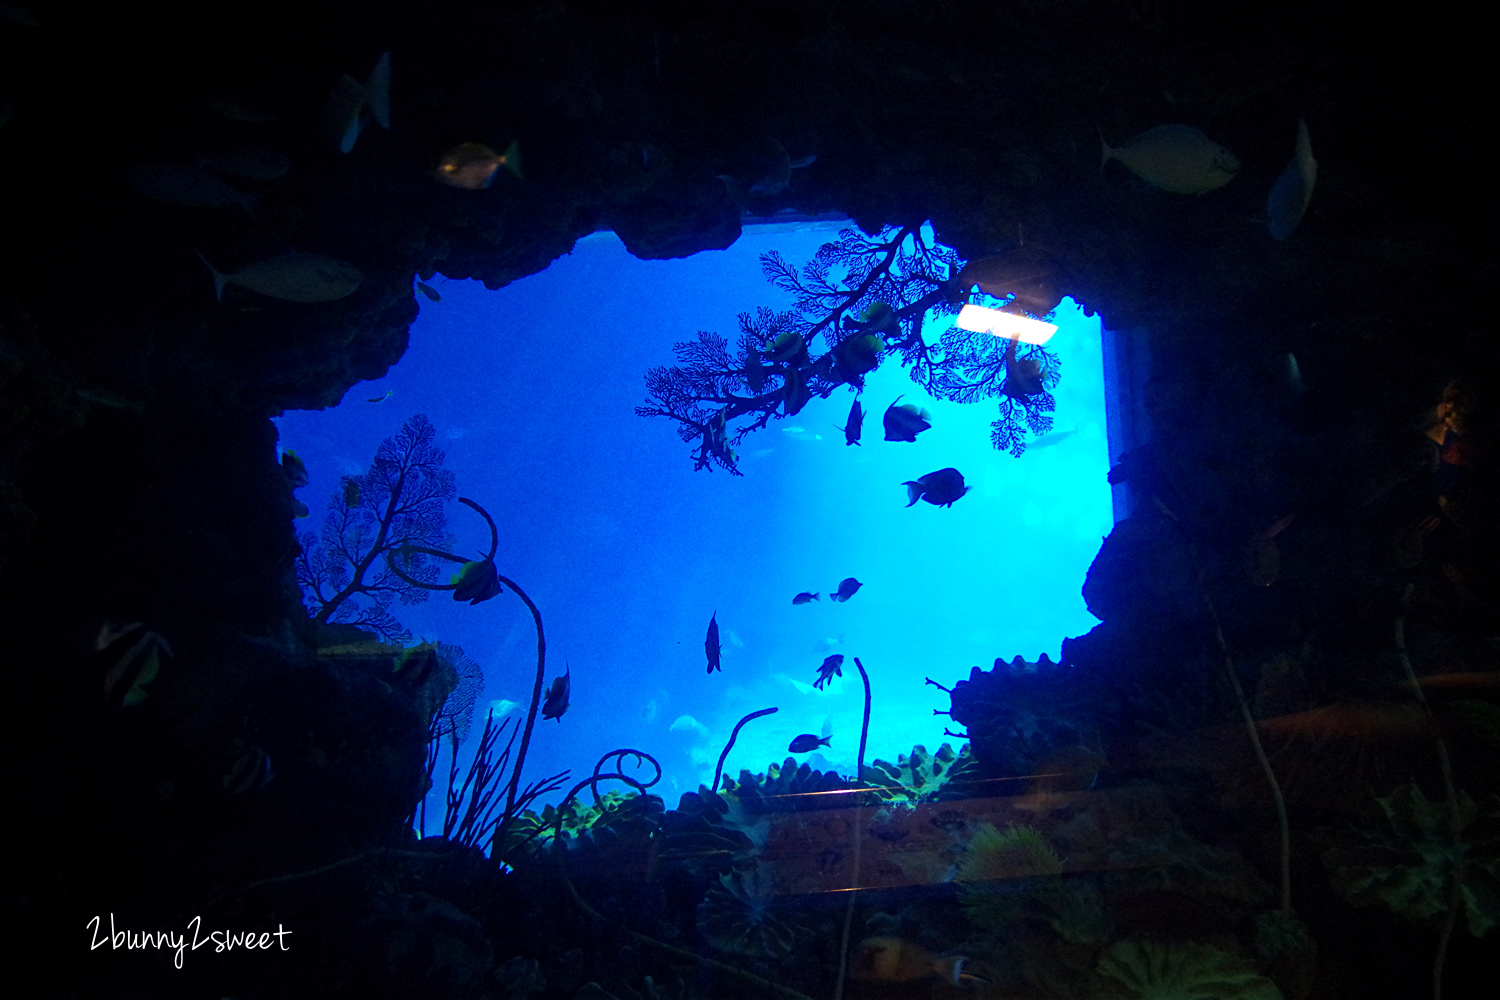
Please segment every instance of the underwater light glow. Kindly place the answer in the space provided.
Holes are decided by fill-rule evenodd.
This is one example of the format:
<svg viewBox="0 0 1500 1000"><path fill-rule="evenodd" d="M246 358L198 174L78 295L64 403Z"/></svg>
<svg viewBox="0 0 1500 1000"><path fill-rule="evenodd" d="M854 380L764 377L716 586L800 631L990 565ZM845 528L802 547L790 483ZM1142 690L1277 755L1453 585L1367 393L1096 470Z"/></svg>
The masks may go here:
<svg viewBox="0 0 1500 1000"><path fill-rule="evenodd" d="M1001 337L1009 338L1014 337L1027 344L1044 345L1049 341L1058 329L1057 325L988 307L970 303L962 307L955 322L956 327L973 332L985 332Z"/></svg>

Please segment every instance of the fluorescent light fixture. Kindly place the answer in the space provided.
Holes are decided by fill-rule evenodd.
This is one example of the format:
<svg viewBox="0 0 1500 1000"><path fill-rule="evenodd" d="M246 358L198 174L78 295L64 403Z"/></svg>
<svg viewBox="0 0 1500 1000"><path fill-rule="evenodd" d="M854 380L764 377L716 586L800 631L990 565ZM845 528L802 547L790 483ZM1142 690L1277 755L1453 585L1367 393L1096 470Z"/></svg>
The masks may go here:
<svg viewBox="0 0 1500 1000"><path fill-rule="evenodd" d="M955 322L959 328L973 332L985 332L1001 337L1009 338L1014 337L1025 343L1039 345L1047 343L1058 329L1057 325L971 303L963 306Z"/></svg>

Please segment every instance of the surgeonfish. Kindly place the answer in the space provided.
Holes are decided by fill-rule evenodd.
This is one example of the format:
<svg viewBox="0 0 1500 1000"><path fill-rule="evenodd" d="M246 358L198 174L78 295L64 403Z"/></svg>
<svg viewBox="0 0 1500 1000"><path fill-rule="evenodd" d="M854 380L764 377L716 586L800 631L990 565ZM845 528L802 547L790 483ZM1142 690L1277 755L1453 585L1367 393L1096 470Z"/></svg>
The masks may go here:
<svg viewBox="0 0 1500 1000"><path fill-rule="evenodd" d="M846 423L842 429L846 439L846 445L859 445L862 427L863 413L860 401L856 398L851 407Z"/></svg>
<svg viewBox="0 0 1500 1000"><path fill-rule="evenodd" d="M503 166L517 178L521 177L519 146L518 141L512 141L504 154L497 153L490 147L480 142L466 142L454 147L443 154L433 173L434 178L447 185L468 190L481 190L489 187L496 172Z"/></svg>
<svg viewBox="0 0 1500 1000"><path fill-rule="evenodd" d="M712 616L707 631L705 642L705 650L707 658L707 672L711 674L716 670L722 671L720 659L722 649L715 611Z"/></svg>
<svg viewBox="0 0 1500 1000"><path fill-rule="evenodd" d="M898 396L884 413L883 420L886 441L915 442L917 434L931 428L930 413L914 404L897 405L902 397Z"/></svg>
<svg viewBox="0 0 1500 1000"><path fill-rule="evenodd" d="M561 717L567 710L569 706L570 686L570 665L563 674L555 678L545 696L541 714L543 719L556 719L560 721Z"/></svg>
<svg viewBox="0 0 1500 1000"><path fill-rule="evenodd" d="M1202 194L1227 184L1240 170L1240 162L1231 152L1211 139L1199 129L1183 124L1164 124L1140 133L1123 146L1112 149L1100 132L1102 150L1101 173L1111 159L1116 159L1139 178L1160 189L1178 194Z"/></svg>
<svg viewBox="0 0 1500 1000"><path fill-rule="evenodd" d="M908 982L936 976L956 986L966 983L981 983L986 981L962 971L969 959L962 955L935 957L926 949L912 941L892 936L880 936L865 939L858 944L848 978L859 981L884 982Z"/></svg>
<svg viewBox="0 0 1500 1000"><path fill-rule="evenodd" d="M280 462L281 467L290 486L293 490L307 485L309 478L305 464L295 451L288 449L283 452Z"/></svg>
<svg viewBox="0 0 1500 1000"><path fill-rule="evenodd" d="M819 594L815 592L801 592L792 599L793 606L802 605L814 601L819 600Z"/></svg>
<svg viewBox="0 0 1500 1000"><path fill-rule="evenodd" d="M350 295L358 288L363 276L359 270L345 261L317 254L289 252L255 262L231 274L222 273L199 254L213 275L216 298L221 302L225 285L236 284L267 297L305 304L334 301Z"/></svg>
<svg viewBox="0 0 1500 1000"><path fill-rule="evenodd" d="M347 74L335 82L325 105L326 118L331 136L335 139L341 152L347 153L352 150L363 126L366 114L384 129L390 129L389 100L390 68L390 52L381 53L364 86Z"/></svg>
<svg viewBox="0 0 1500 1000"><path fill-rule="evenodd" d="M789 753L806 753L830 744L831 737L820 738L813 734L801 734L793 739L788 748Z"/></svg>
<svg viewBox="0 0 1500 1000"><path fill-rule="evenodd" d="M907 487L909 501L907 507L913 506L919 498L938 506L949 506L973 488L965 485L962 474L957 470L950 467L925 475L914 481L909 481L902 484Z"/></svg>
<svg viewBox="0 0 1500 1000"><path fill-rule="evenodd" d="M850 577L841 581L836 591L830 594L830 599L840 603L845 602L861 588L862 584L856 578Z"/></svg>
<svg viewBox="0 0 1500 1000"><path fill-rule="evenodd" d="M424 282L418 281L416 285L417 290L432 302L441 302L441 295L432 287Z"/></svg>
<svg viewBox="0 0 1500 1000"><path fill-rule="evenodd" d="M1300 223L1310 202L1317 174L1317 164L1312 154L1309 133L1305 120L1299 119L1294 153L1270 191L1267 202L1268 223L1271 236L1277 240L1286 240Z"/></svg>
<svg viewBox="0 0 1500 1000"><path fill-rule="evenodd" d="M246 147L229 150L203 158L203 164L242 179L268 182L278 180L290 171L292 160L284 154L271 150L253 147Z"/></svg>
<svg viewBox="0 0 1500 1000"><path fill-rule="evenodd" d="M137 165L127 173L126 179L129 186L139 194L156 201L188 207L210 208L238 208L250 214L258 200L255 196L241 191L221 178L193 165L163 161L155 161Z"/></svg>

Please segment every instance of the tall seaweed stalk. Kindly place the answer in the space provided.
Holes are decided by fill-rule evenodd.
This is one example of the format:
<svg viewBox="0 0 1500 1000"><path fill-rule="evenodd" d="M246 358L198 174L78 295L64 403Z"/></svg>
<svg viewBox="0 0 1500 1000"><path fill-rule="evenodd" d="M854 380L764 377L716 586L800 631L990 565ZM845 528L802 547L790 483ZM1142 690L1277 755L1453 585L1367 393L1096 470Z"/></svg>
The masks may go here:
<svg viewBox="0 0 1500 1000"><path fill-rule="evenodd" d="M1408 654L1405 641L1405 619L1414 590L1414 584L1408 584L1403 593L1400 604L1400 613L1395 620L1395 647L1408 683L1422 709L1429 727L1434 734L1441 774L1448 805L1450 832L1456 843L1461 834L1462 820L1447 744L1436 725L1431 709L1416 675ZM1440 935L1432 973L1433 1000L1441 1000L1446 954L1457 919L1463 904L1462 890L1463 886L1462 865L1453 865L1451 880L1449 906Z"/></svg>
<svg viewBox="0 0 1500 1000"><path fill-rule="evenodd" d="M526 757L541 702L544 685L546 644L542 618L538 608L518 584L495 571L494 578L504 588L509 588L523 601L533 619L537 636L537 665L531 702L507 788L505 809L492 838L492 857L499 858L505 836L519 815L517 804L519 797L522 807L539 793L529 789L521 793L520 783ZM481 505L467 497L459 497L459 501L479 513L485 520L491 530L491 548L483 560L492 563L498 548L498 531L493 519ZM402 572L388 553L388 565L394 573L409 584L427 590L457 590L460 583L436 584L414 579ZM469 562L461 556L421 545L407 544L401 550L421 553L461 564Z"/></svg>
<svg viewBox="0 0 1500 1000"><path fill-rule="evenodd" d="M1238 676L1205 576L1190 539L1181 521L1159 498L1152 496L1153 503L1173 524L1184 540L1214 630L1223 668L1234 692L1253 749L1272 794L1276 810L1280 843L1279 873L1280 891L1280 911L1284 917L1291 918L1290 839L1289 821L1283 792L1263 746L1253 714Z"/></svg>
<svg viewBox="0 0 1500 1000"><path fill-rule="evenodd" d="M855 902L860 878L863 821L861 800L856 798L855 821L851 826L854 838L851 871L851 880L840 942L838 974L835 989L834 1000L842 1000L847 971L849 947ZM856 787L861 786L872 705L871 687L868 675L859 658L855 657L854 662L862 678L865 696L863 717L856 769Z"/></svg>
<svg viewBox="0 0 1500 1000"><path fill-rule="evenodd" d="M711 788L717 793L722 773L724 762L735 743L740 729L748 722L756 718L776 713L779 709L775 706L750 713L741 718L734 728L718 760Z"/></svg>

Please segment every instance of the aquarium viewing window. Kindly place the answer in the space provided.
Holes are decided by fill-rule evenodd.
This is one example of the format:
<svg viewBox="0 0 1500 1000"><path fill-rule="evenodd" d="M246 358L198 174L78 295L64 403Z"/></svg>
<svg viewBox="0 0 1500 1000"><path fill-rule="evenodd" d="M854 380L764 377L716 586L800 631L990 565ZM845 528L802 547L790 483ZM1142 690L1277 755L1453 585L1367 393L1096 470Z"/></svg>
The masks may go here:
<svg viewBox="0 0 1500 1000"><path fill-rule="evenodd" d="M746 724L724 766L730 776L784 760L798 735L829 736L828 743L798 757L813 767L853 772L864 696L852 657L868 668L873 692L867 761L964 740L948 733L948 697L926 678L948 685L999 658L1059 656L1060 642L1096 625L1079 594L1087 569L1113 524L1106 400L1102 323L1065 298L1047 347L1060 361L1053 426L1018 457L991 445L996 398L963 405L932 398L910 379L899 357L887 357L863 379L861 440L847 445L845 431L855 394L846 384L742 438L737 449L738 476L717 467L695 469L694 452L666 419L639 417L648 369L674 364L673 346L710 330L737 341L740 313L791 308L789 294L766 281L758 258L771 249L798 265L839 234L841 223L748 228L732 247L676 260L636 260L611 232L589 236L543 272L493 292L474 282L432 281L401 363L328 410L289 412L277 419L281 446L304 460L310 481L295 494L311 510L298 532L316 537L350 477L366 473L380 444L424 414L455 486L435 547L476 561L489 550L491 534L480 514L455 500L470 497L494 518L499 572L525 589L545 621L548 684L567 671L570 705L558 721L538 719L526 763L526 781L569 769L575 782L615 747L651 752L665 772L655 791L669 802L707 782L737 720L759 709L779 711ZM482 674L468 740L471 748L488 712L524 721L535 674L536 636L528 609L510 592L473 606L440 591L415 604L392 599L386 609L407 645L424 639L459 647ZM970 491L948 506L909 502L907 483L947 467L960 470ZM930 426L911 441L884 441L882 417L894 403L927 411ZM709 673L704 646L711 617L719 630L721 670ZM838 653L847 656L843 675L818 688L818 666ZM934 343L955 316L930 314L924 332ZM440 818L446 751L432 792ZM862 585L845 601L831 599L851 576Z"/></svg>

